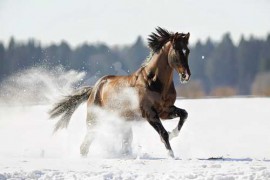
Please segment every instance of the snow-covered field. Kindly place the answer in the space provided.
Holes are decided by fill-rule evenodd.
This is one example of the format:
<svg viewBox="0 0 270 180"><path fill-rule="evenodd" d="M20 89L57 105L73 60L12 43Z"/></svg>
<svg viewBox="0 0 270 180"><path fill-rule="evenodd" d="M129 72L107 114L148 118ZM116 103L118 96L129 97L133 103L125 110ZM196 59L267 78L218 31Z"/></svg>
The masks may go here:
<svg viewBox="0 0 270 180"><path fill-rule="evenodd" d="M185 109L189 112L189 116L179 136L171 141L171 144L177 159L173 160L167 158L165 148L156 132L146 123L137 123L133 125L134 139L132 146L133 154L127 157L121 156L119 146L120 140L119 136L121 123L111 120L99 129L98 137L91 146L88 158L82 159L79 155L79 147L85 134L86 104L81 105L73 116L68 129L52 134L53 126L56 121L48 119L47 111L51 107L47 105L23 106L9 106L4 104L0 105L0 179L77 179L227 179L270 179L270 98L230 98L223 99L177 100L176 105ZM177 119L162 122L168 131L172 130L177 125ZM211 160L205 160L212 157L223 157L223 159ZM108 120L111 116L104 116Z"/></svg>
<svg viewBox="0 0 270 180"><path fill-rule="evenodd" d="M81 105L73 115L68 129L52 134L56 120L49 120L47 112L51 108L51 104L59 99L60 95L69 94L73 85L81 81L85 74L84 72L66 71L60 67L53 69L47 69L43 67L34 67L7 78L0 87L0 180L7 179L163 179L211 179L215 180L244 179L270 179L270 98L235 98L221 99L177 100L176 105L189 111L189 116L181 131L179 136L171 140L171 145L177 158L173 160L167 158L167 153L158 135L147 122L133 123L133 133L132 154L128 156L121 155L121 133L124 125L119 118L103 112L99 114L102 121L97 130L98 134L91 147L87 158L80 158L79 148L86 132L85 120L86 116L86 104ZM163 123L166 129L170 131L177 126L178 120L174 119ZM28 105L31 104L41 104L42 101L43 105Z"/></svg>

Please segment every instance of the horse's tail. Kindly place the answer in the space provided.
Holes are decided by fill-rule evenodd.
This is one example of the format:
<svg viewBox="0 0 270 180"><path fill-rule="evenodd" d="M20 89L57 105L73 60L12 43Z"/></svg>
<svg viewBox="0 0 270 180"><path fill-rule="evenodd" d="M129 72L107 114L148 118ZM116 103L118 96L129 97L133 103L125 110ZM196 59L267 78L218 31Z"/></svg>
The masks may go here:
<svg viewBox="0 0 270 180"><path fill-rule="evenodd" d="M89 97L91 93L93 88L91 87L83 87L71 95L67 96L59 102L54 105L53 110L52 108L49 112L50 118L55 118L62 115L61 119L57 122L55 126L54 131L55 132L60 129L67 128L68 125L70 121L71 117L74 112L78 107L81 103L86 102Z"/></svg>

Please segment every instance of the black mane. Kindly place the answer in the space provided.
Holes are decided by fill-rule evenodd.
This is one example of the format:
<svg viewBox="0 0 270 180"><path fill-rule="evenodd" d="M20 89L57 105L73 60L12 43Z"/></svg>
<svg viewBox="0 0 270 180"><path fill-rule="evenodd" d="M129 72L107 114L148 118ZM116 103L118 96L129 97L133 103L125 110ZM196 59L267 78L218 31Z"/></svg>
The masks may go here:
<svg viewBox="0 0 270 180"><path fill-rule="evenodd" d="M148 46L153 50L151 51L158 52L159 52L159 51L164 45L164 44L168 42L173 35L173 34L167 31L167 30L160 27L157 27L156 29L157 33L153 33L149 35L148 42Z"/></svg>

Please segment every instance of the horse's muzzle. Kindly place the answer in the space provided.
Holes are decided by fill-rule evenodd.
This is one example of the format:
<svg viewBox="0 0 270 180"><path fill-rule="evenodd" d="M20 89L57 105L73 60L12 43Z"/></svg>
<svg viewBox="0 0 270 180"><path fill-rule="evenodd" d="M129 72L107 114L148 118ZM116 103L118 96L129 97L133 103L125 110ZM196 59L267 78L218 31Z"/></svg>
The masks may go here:
<svg viewBox="0 0 270 180"><path fill-rule="evenodd" d="M187 72L186 70L185 73L179 73L180 82L183 83L187 83L189 80L190 76Z"/></svg>

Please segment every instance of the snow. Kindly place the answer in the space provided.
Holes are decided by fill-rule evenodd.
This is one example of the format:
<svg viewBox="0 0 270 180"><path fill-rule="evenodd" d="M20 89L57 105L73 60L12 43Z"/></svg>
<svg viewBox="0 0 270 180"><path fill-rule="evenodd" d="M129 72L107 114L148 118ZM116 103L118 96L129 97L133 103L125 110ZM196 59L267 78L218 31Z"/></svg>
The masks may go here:
<svg viewBox="0 0 270 180"><path fill-rule="evenodd" d="M184 160L152 159L135 160L133 159L118 159L84 159L80 160L46 159L39 159L17 160L10 159L5 161L5 164L1 161L0 166L2 173L2 175L8 178L14 178L18 177L24 179L28 178L33 179L114 179L211 179L215 180L246 179L266 179L270 178L269 166L269 162L253 161L242 162L212 161Z"/></svg>
<svg viewBox="0 0 270 180"><path fill-rule="evenodd" d="M16 106L0 104L0 179L110 179L208 179L219 180L242 179L270 179L270 128L269 98L230 98L226 99L198 99L190 100L178 99L175 105L187 109L189 116L178 137L171 140L172 147L177 158L173 160L167 158L167 153L157 134L148 123L133 123L134 140L132 146L133 154L129 156L121 156L119 147L121 127L114 127L122 125L109 120L106 125L100 127L98 136L90 148L89 156L84 159L79 156L79 148L86 131L85 123L86 113L86 104L81 105L73 116L68 129L52 135L55 120L48 120L49 105ZM178 119L163 122L166 129L170 131L177 125ZM110 119L110 115L104 115L104 119ZM224 157L210 160L206 160L212 157Z"/></svg>

